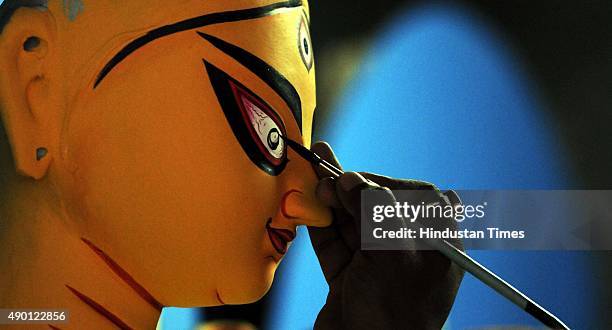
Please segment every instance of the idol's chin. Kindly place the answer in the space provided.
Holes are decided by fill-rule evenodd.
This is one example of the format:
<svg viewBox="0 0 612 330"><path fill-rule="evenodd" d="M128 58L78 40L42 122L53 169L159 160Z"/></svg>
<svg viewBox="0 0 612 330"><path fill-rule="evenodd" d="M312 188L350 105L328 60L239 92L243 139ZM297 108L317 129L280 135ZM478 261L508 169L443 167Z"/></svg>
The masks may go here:
<svg viewBox="0 0 612 330"><path fill-rule="evenodd" d="M269 259L268 263L264 269L260 274L246 274L243 276L239 277L235 283L227 283L219 287L218 290L219 295L223 304L229 304L233 305L254 303L264 297L270 289L274 279L274 275L277 267L277 263L273 259Z"/></svg>
<svg viewBox="0 0 612 330"><path fill-rule="evenodd" d="M272 280L268 281L261 281L257 282L251 281L247 283L242 283L228 287L224 286L211 290L204 296L188 301L182 299L182 301L173 304L174 307L189 308L212 307L226 305L240 305L253 303L262 299L269 290L271 286Z"/></svg>

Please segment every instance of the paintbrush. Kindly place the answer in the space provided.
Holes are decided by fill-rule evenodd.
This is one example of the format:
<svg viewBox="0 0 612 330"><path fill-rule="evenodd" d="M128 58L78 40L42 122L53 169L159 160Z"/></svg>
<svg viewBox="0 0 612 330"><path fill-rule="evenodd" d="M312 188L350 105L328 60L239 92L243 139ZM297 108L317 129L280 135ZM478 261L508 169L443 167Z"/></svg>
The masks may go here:
<svg viewBox="0 0 612 330"><path fill-rule="evenodd" d="M302 145L288 138L281 136L288 146L292 148L295 152L315 166L319 166L322 167L332 174L336 178L340 177L344 172L325 160L315 153L308 149Z"/></svg>
<svg viewBox="0 0 612 330"><path fill-rule="evenodd" d="M561 320L504 280L446 240L442 239L424 239L425 243L437 250L457 265L490 287L548 327L555 329L570 329ZM298 143L288 138L281 136L290 148L306 160L315 166L324 168L336 178L340 177L344 172L320 157L320 156Z"/></svg>

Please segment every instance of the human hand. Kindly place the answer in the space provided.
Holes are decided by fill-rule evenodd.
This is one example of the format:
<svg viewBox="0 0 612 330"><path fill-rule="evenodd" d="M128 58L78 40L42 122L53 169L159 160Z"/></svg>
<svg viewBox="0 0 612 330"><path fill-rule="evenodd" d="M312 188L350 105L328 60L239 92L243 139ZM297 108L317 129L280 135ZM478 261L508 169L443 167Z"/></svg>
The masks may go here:
<svg viewBox="0 0 612 330"><path fill-rule="evenodd" d="M395 329L399 328L422 329L440 329L448 316L464 272L438 251L419 251L412 249L401 251L364 251L360 249L360 193L362 189L373 189L387 191L390 200L395 199L390 189L414 190L431 190L438 193L442 202L459 203L458 197L452 192L443 197L433 185L422 181L397 179L368 173L347 172L337 179L332 178L320 168L316 168L317 174L321 179L317 187L317 197L333 210L334 218L331 226L323 228L308 227L310 237L330 290L325 304L316 320L315 329ZM341 168L328 144L319 142L313 145L312 150L324 159L337 167ZM461 247L461 241L452 241L455 246ZM455 226L454 221L448 221L445 226Z"/></svg>

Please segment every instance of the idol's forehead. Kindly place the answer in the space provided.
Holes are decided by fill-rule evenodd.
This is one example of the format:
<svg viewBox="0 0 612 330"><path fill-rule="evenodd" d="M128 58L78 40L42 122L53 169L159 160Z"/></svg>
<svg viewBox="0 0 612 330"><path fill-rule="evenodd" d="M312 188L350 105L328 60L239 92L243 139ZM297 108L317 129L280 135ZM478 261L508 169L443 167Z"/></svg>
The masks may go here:
<svg viewBox="0 0 612 330"><path fill-rule="evenodd" d="M300 24L309 22L308 3L304 0L266 1L246 0L230 1L128 1L119 6L114 1L86 2L77 18L64 20L67 25L61 38L67 53L63 54L64 63L74 62L71 68L78 67L74 72L81 77L68 77L67 81L72 82L74 90L82 90L84 86L102 84L102 80L112 80L112 69L125 64L122 57L132 56L151 43L161 42L177 33L193 33L202 32L220 38L257 56L274 68L290 82L300 96L305 142L309 143L312 114L315 108L314 71L303 65L299 50Z"/></svg>
<svg viewBox="0 0 612 330"><path fill-rule="evenodd" d="M87 0L69 1L51 0L48 6L56 21L58 33L62 43L66 50L65 62L74 62L79 54L83 58L92 58L91 52L100 53L115 43L127 40L151 29L192 17L220 12L228 12L284 4L293 6L298 5L309 18L309 6L307 0L216 0L212 1L202 0L191 0L181 1L159 0L150 1L144 0L117 1L113 0ZM68 53L78 47L79 52Z"/></svg>

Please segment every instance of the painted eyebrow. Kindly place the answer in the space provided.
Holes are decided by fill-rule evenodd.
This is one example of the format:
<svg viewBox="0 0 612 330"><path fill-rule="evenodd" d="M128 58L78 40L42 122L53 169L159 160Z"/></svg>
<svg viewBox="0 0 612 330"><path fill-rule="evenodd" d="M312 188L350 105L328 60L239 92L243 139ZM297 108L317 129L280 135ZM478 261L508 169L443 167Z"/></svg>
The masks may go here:
<svg viewBox="0 0 612 330"><path fill-rule="evenodd" d="M290 8L294 8L302 6L302 0L287 0L289 1L280 2L260 7L238 10L212 13L188 19L154 29L148 32L144 35L132 41L119 51L103 68L96 78L93 88L95 89L110 72L121 62L136 50L157 39L168 36L172 34L202 27L213 24L233 22L264 17L273 14L273 12L279 9Z"/></svg>
<svg viewBox="0 0 612 330"><path fill-rule="evenodd" d="M300 96L294 86L279 72L273 67L258 57L241 48L216 37L197 31L198 35L209 42L214 46L237 61L259 77L263 81L269 86L283 99L290 109L296 121L301 133L302 131L302 113Z"/></svg>

